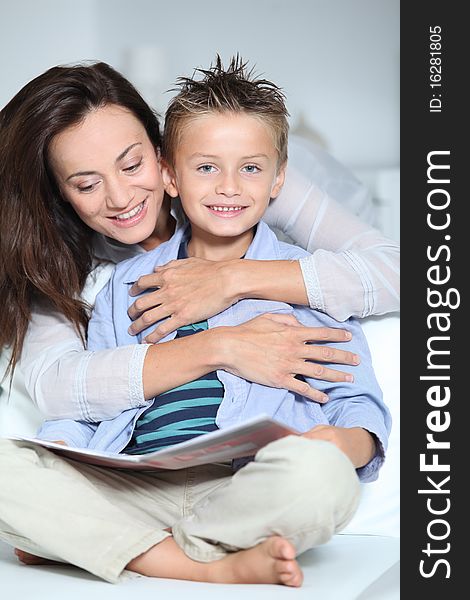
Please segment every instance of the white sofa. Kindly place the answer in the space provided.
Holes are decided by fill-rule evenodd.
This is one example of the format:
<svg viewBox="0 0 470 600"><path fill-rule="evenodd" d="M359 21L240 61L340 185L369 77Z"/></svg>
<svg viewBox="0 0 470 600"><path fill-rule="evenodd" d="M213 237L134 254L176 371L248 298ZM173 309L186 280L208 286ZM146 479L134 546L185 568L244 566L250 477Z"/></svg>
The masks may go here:
<svg viewBox="0 0 470 600"><path fill-rule="evenodd" d="M75 568L64 566L46 566L28 567L20 564L8 546L0 542L0 587L3 598L33 598L37 600L79 600L83 598L104 600L137 597L143 600L159 598L181 598L189 596L194 600L214 600L222 595L227 599L262 600L275 600L291 593L290 598L316 600L397 600L399 596L399 422L399 315L365 318L362 323L371 349L375 370L394 419L387 458L377 482L363 485L363 497L358 511L348 527L325 545L308 551L299 557L305 576L304 587L294 590L274 585L249 585L245 586L205 584L168 580L159 580L141 577L130 579L121 585L113 586ZM7 401L7 393L0 395L0 435L16 434L33 435L40 417L25 400L14 403Z"/></svg>

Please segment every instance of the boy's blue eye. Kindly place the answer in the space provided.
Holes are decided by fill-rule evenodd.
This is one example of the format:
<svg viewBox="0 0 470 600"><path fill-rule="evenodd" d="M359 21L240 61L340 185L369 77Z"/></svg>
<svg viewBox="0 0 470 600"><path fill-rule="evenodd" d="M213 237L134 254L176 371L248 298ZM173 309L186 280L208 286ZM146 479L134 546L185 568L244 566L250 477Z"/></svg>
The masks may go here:
<svg viewBox="0 0 470 600"><path fill-rule="evenodd" d="M207 174L212 173L215 168L211 165L202 165L197 169L200 171Z"/></svg>
<svg viewBox="0 0 470 600"><path fill-rule="evenodd" d="M260 169L255 165L245 165L247 166L243 167L243 170L248 173L255 173L259 172Z"/></svg>

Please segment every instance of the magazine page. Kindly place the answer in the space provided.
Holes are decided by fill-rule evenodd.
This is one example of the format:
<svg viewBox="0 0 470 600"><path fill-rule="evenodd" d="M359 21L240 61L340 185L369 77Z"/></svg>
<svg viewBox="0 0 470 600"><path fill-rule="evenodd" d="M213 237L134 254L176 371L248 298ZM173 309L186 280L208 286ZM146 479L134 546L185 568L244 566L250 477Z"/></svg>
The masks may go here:
<svg viewBox="0 0 470 600"><path fill-rule="evenodd" d="M24 440L47 448L56 453L68 458L95 465L122 469L145 470L175 470L209 463L224 462L237 458L252 456L261 448L267 444L288 435L298 435L298 432L268 417L262 415L231 427L202 435L185 442L151 453L139 455L131 455L102 452L87 449L67 447L63 445L34 438L16 437L10 439Z"/></svg>

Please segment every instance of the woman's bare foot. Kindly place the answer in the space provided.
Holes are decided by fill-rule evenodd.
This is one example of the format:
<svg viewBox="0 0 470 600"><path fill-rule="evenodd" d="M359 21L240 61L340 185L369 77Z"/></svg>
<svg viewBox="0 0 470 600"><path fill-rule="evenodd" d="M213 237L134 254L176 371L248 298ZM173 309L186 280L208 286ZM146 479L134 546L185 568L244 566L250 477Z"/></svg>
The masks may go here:
<svg viewBox="0 0 470 600"><path fill-rule="evenodd" d="M252 548L231 553L222 559L208 563L198 562L188 558L171 537L167 538L149 550L132 561L127 565L128 569L148 576L169 578L218 583L244 583L281 584L294 587L302 586L303 574L295 558L295 549L289 541L279 536L274 536Z"/></svg>
<svg viewBox="0 0 470 600"><path fill-rule="evenodd" d="M18 558L21 563L28 565L40 565L61 564L60 563L34 555L19 549L15 547L14 553Z"/></svg>

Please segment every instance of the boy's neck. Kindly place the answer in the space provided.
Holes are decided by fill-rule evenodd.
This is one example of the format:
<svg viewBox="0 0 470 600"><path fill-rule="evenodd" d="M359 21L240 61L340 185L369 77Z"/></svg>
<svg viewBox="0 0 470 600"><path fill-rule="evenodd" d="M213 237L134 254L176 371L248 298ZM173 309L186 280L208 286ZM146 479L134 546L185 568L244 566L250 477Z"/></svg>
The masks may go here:
<svg viewBox="0 0 470 600"><path fill-rule="evenodd" d="M227 237L215 236L206 232L202 232L192 225L191 228L191 237L187 247L189 257L195 257L213 261L217 261L238 259L243 257L247 251L254 237L255 231L255 227L240 235L235 237Z"/></svg>

